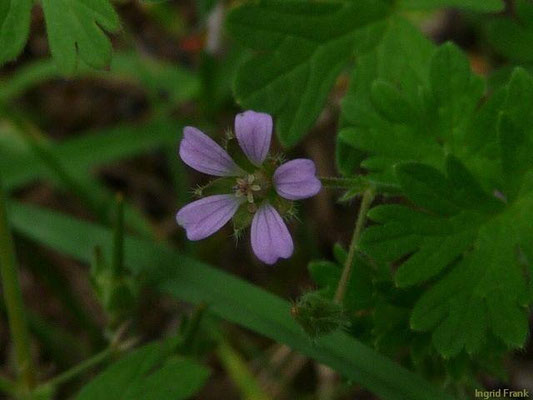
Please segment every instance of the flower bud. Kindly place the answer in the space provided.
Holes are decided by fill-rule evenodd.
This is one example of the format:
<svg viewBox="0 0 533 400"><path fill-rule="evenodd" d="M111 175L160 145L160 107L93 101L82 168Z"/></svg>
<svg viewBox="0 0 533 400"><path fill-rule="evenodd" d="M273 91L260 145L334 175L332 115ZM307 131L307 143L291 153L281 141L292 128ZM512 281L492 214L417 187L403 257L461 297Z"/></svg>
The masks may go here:
<svg viewBox="0 0 533 400"><path fill-rule="evenodd" d="M326 298L318 292L310 292L301 296L291 308L291 314L309 336L313 339L332 333L347 326L348 322L341 305Z"/></svg>

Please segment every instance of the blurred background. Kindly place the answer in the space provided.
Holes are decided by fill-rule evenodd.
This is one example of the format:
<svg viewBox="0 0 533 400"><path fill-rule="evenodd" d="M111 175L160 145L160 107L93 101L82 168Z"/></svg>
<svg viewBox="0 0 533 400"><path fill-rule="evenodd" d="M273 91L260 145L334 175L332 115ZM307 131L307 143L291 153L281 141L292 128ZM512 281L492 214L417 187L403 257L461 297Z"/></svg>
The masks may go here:
<svg viewBox="0 0 533 400"><path fill-rule="evenodd" d="M185 166L176 155L183 125L194 125L221 142L225 131L232 128L234 115L241 111L231 95L235 71L248 52L231 42L224 33L223 18L232 3L213 0L148 2L122 0L113 2L122 22L121 32L111 37L114 50L112 63L108 71L94 71L80 64L77 76L68 79L59 74L50 56L41 8L33 8L30 37L22 56L0 69L0 171L10 195L24 202L39 205L92 221L111 225L116 211L117 192L125 198L126 231L169 243L192 256L227 271L286 299L294 299L314 287L306 267L310 260L331 257L334 243L348 244L357 209L357 199L349 205L337 202L339 192L323 190L317 197L300 203L299 222L290 226L298 244L294 257L270 267L262 264L252 255L248 237L236 242L230 227L202 242L188 242L175 222L175 212L192 198L192 190L209 179ZM32 349L44 379L83 360L102 346L109 320L92 285L90 268L22 237L16 236L16 249L20 264L23 293L29 309L29 323L33 338ZM334 395L330 394L333 374L308 359L255 334L229 324L221 324L220 333L227 338L230 353L212 351L207 338L203 355L214 372L196 399L243 399L247 383L240 382L235 368L245 368L255 382L257 399L374 399L372 395L346 381L336 385ZM502 15L481 16L451 10L413 14L408 17L434 42L454 41L468 53L474 72L488 76L491 87L498 87L509 73L509 65L519 63L527 67L532 59L513 60L487 27L494 18L515 19L511 3ZM335 176L335 135L342 97L348 86L348 74L341 75L315 127L302 143L288 152L291 158L301 156L315 160L320 176ZM188 306L140 287L139 301L134 306L134 329L140 343L158 338L177 329L182 315L195 311ZM497 371L497 376L509 375L508 387L533 389L533 355L530 348L506 360L504 371ZM14 360L3 309L0 327L0 358ZM58 394L59 398L69 398L84 380L75 380ZM500 387L501 379L484 377L484 383L491 388ZM10 375L10 361L1 368L4 375ZM273 151L282 149L274 140Z"/></svg>

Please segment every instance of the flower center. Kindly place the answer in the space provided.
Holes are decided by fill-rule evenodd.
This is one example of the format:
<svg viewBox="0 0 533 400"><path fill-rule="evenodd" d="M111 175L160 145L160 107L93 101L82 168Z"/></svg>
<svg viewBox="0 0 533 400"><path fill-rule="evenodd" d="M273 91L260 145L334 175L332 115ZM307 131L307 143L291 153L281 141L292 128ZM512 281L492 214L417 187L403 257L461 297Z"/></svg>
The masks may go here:
<svg viewBox="0 0 533 400"><path fill-rule="evenodd" d="M238 178L236 181L236 186L234 186L236 197L246 197L249 204L254 204L254 195L258 194L262 189L261 185L259 183L256 179L255 175L250 174L242 178Z"/></svg>

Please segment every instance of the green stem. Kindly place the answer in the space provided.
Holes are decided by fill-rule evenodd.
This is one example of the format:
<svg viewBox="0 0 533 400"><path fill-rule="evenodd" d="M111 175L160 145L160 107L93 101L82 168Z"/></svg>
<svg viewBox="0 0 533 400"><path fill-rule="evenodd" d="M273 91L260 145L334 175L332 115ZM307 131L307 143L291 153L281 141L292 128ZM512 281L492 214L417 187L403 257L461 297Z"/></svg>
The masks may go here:
<svg viewBox="0 0 533 400"><path fill-rule="evenodd" d="M35 383L33 362L32 361L30 351L30 343L21 290L15 258L13 243L7 217L6 201L6 197L0 181L0 270L6 307L7 311L10 330L15 349L18 372L18 378L25 388L31 389Z"/></svg>
<svg viewBox="0 0 533 400"><path fill-rule="evenodd" d="M250 370L247 364L237 351L233 349L226 339L222 338L216 350L216 353L222 365L237 388L241 392L241 397L245 400L270 400L270 398L263 390Z"/></svg>
<svg viewBox="0 0 533 400"><path fill-rule="evenodd" d="M322 184L325 188L340 189L350 189L358 185L364 185L365 181L363 177L360 176L351 178L333 177L319 177Z"/></svg>
<svg viewBox="0 0 533 400"><path fill-rule="evenodd" d="M90 358L84 361L70 369L60 374L42 385L42 387L50 387L54 388L72 379L105 361L115 353L116 349L113 347L109 347Z"/></svg>
<svg viewBox="0 0 533 400"><path fill-rule="evenodd" d="M369 187L373 187L377 191L385 194L390 193L394 194L400 191L399 185L377 181L365 175L358 175L358 176L346 178L344 177L319 177L323 187L330 189L338 189L351 190L358 189L362 192Z"/></svg>
<svg viewBox="0 0 533 400"><path fill-rule="evenodd" d="M351 241L348 253L334 299L336 303L342 304L351 274L354 257L356 252L361 234L366 220L366 216L373 200L375 195L375 189L371 187L364 192Z"/></svg>
<svg viewBox="0 0 533 400"><path fill-rule="evenodd" d="M114 228L113 247L112 268L114 277L118 277L124 275L124 243L124 202L122 194L116 194L116 211Z"/></svg>

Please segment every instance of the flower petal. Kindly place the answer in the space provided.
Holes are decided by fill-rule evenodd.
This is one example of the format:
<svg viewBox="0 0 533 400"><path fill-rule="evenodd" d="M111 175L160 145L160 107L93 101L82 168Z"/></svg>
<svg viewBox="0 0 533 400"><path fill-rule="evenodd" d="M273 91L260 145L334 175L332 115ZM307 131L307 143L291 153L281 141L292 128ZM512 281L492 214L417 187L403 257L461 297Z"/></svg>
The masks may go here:
<svg viewBox="0 0 533 400"><path fill-rule="evenodd" d="M213 140L195 127L186 126L183 132L183 138L180 143L179 154L182 160L188 165L196 170L210 175L219 176L232 176L237 175L242 172L226 151Z"/></svg>
<svg viewBox="0 0 533 400"><path fill-rule="evenodd" d="M265 159L268 153L271 140L273 124L272 118L269 114L256 112L250 110L237 115L235 119L235 133L240 146L250 161L257 166L261 165Z"/></svg>
<svg viewBox="0 0 533 400"><path fill-rule="evenodd" d="M251 227L251 240L252 248L256 256L262 261L267 264L274 264L280 258L289 258L293 252L293 242L290 234L285 224L276 209L270 205L267 204L260 207L254 216Z"/></svg>
<svg viewBox="0 0 533 400"><path fill-rule="evenodd" d="M215 195L206 197L188 204L179 210L176 216L177 223L185 229L188 240L200 240L206 238L220 229L231 219L244 199L240 199L232 194L226 194L224 195Z"/></svg>
<svg viewBox="0 0 533 400"><path fill-rule="evenodd" d="M320 191L322 186L320 180L315 176L316 168L314 162L308 159L296 159L285 163L277 168L273 176L273 180L275 188L278 194L283 197L290 200L298 200L314 196Z"/></svg>

